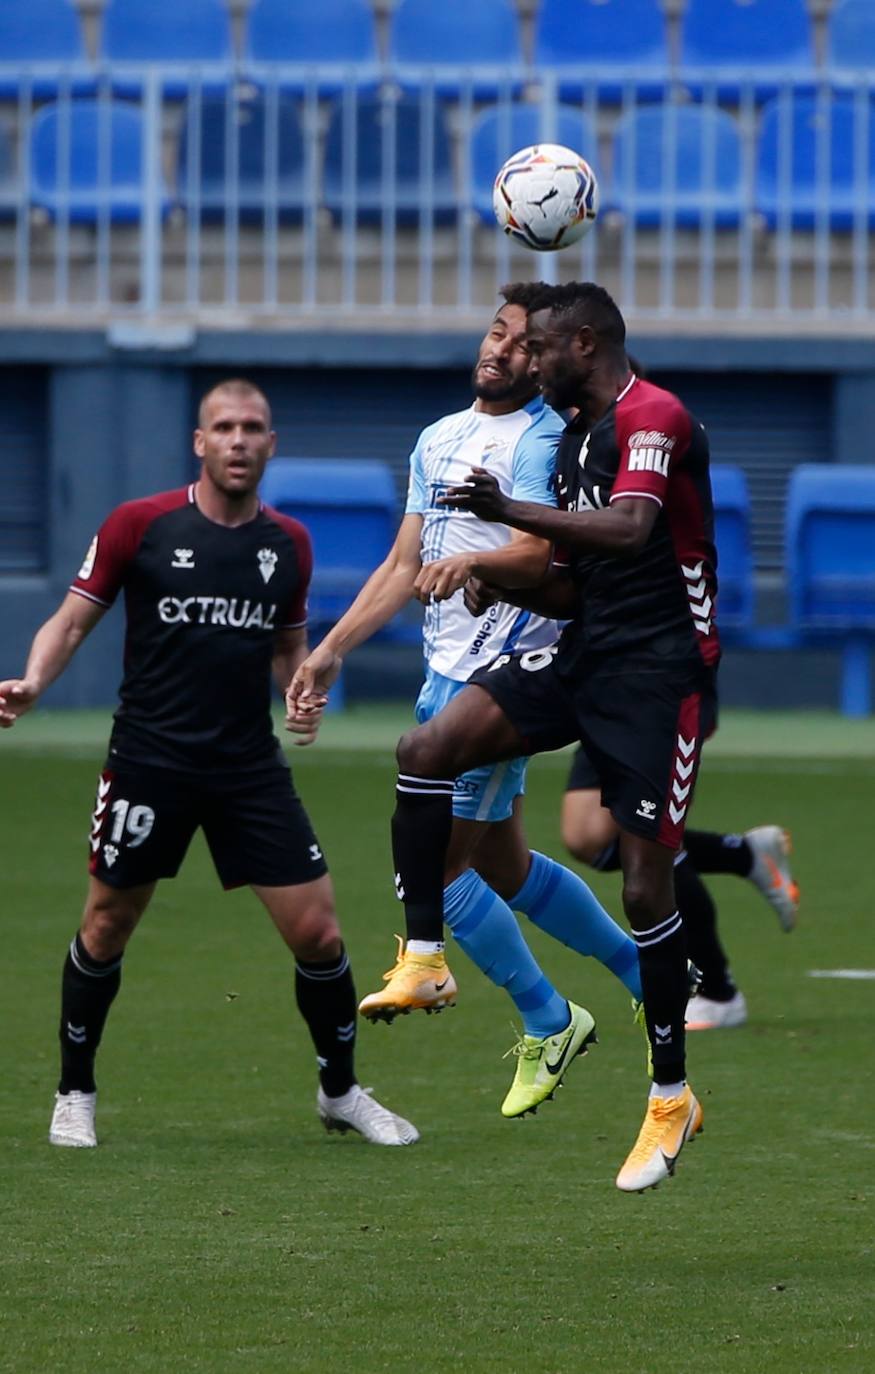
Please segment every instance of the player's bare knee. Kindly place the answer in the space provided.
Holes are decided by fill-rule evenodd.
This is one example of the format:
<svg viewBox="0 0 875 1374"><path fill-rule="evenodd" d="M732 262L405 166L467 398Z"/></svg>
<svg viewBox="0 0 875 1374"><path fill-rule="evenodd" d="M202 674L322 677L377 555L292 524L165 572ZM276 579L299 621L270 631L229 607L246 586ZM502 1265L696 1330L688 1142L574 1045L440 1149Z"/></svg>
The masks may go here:
<svg viewBox="0 0 875 1374"><path fill-rule="evenodd" d="M444 776L442 771L447 769L448 750L440 743L433 730L420 726L405 733L400 740L397 749L397 759L400 772L418 776Z"/></svg>
<svg viewBox="0 0 875 1374"><path fill-rule="evenodd" d="M339 957L342 945L342 937L334 909L320 904L304 908L287 940L296 957L310 963L323 963Z"/></svg>
<svg viewBox="0 0 875 1374"><path fill-rule="evenodd" d="M647 881L646 875L642 872L636 872L625 876L623 888L623 905L626 918L634 930L639 931L647 930L665 916L665 912L659 910L652 884Z"/></svg>
<svg viewBox="0 0 875 1374"><path fill-rule="evenodd" d="M103 897L90 901L84 912L80 932L80 937L89 955L100 962L113 957L123 950L135 928L140 914L138 906L126 900L123 893L118 893L116 901Z"/></svg>
<svg viewBox="0 0 875 1374"><path fill-rule="evenodd" d="M592 867L603 847L588 836L581 834L575 826L562 823L561 836L564 845L572 857L579 862Z"/></svg>

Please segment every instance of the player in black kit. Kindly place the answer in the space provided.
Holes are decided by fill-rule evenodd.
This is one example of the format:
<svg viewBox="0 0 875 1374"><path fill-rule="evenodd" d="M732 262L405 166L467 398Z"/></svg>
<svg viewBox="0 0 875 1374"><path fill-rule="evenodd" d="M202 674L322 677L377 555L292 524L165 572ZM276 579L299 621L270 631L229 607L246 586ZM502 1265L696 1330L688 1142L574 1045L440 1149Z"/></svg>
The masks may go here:
<svg viewBox="0 0 875 1374"><path fill-rule="evenodd" d="M474 766L582 741L598 773L605 802L620 827L624 905L639 951L646 1023L653 1055L653 1083L644 1125L616 1181L624 1192L652 1187L671 1174L683 1144L700 1129L703 1112L686 1081L684 1016L688 993L687 955L672 882L673 859L682 839L703 740L715 728L715 676L720 650L714 615L716 588L708 446L704 431L675 396L630 373L622 316L608 293L592 282L547 288L529 313L528 340L532 370L551 406L579 411L561 439L557 462L560 509L505 498L484 465L444 498L448 504L551 540L564 551L545 583L530 593L501 593L504 600L569 622L557 646L536 655L501 655L432 720L403 736L398 748L399 782L393 828L394 863L403 892L409 936L421 940L441 939L443 850L449 833L451 779Z"/></svg>
<svg viewBox="0 0 875 1374"><path fill-rule="evenodd" d="M355 1130L377 1145L407 1145L419 1139L416 1128L380 1105L356 1083L353 1060L357 1003L349 961L341 939L327 866L271 727L271 676L283 691L306 654L306 600L312 565L311 544L305 526L261 504L256 490L275 445L268 402L259 388L235 378L213 388L202 400L193 446L202 466L198 481L188 487L125 503L110 514L96 536L66 599L35 636L23 678L0 683L0 725L11 726L62 672L81 643L123 589L127 630L123 681L105 768L100 777L90 837L90 883L82 922L62 970L61 1075L49 1137L55 1146L96 1146L94 1061L106 1018L120 984L123 953L160 879L176 875L194 832L202 827L223 887L252 886L295 958L296 996L316 1050L319 1067L317 1110L328 1130ZM319 712L289 725L304 744L312 740Z"/></svg>

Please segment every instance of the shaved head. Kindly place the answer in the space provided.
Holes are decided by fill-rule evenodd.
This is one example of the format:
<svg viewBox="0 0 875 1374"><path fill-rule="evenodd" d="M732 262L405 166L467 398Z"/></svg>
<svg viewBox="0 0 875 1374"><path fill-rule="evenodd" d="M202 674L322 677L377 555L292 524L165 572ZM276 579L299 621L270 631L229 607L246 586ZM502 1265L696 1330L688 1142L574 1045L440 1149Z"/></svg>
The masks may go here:
<svg viewBox="0 0 875 1374"><path fill-rule="evenodd" d="M262 403L266 412L268 430L271 426L271 412L269 403L263 391L253 383L243 378L229 378L218 383L201 397L198 415L198 426L204 429L209 402L215 397L220 396L238 401L247 399L258 398Z"/></svg>

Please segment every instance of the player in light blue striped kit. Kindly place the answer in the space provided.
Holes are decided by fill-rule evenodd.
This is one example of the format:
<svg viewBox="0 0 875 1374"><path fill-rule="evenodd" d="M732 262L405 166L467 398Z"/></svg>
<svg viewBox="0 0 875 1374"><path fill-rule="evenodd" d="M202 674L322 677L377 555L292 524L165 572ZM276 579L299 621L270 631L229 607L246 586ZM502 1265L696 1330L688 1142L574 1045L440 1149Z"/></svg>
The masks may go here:
<svg viewBox="0 0 875 1374"><path fill-rule="evenodd" d="M502 290L503 301L482 341L472 376L475 401L467 410L445 417L424 429L412 453L406 512L393 548L343 617L299 669L287 694L290 725L299 728L319 708L347 653L381 628L416 594L426 605L423 640L427 674L415 708L420 723L435 716L476 670L504 652L528 652L536 664L559 636L556 623L500 603L474 618L465 607L462 588L471 576L510 587L537 585L549 565L553 550L545 541L437 504L446 488L464 482L472 467L486 467L514 498L556 505L552 471L563 420L543 402L527 373L526 308L535 284L515 284ZM552 1095L573 1059L594 1039L594 1019L588 1011L565 999L542 972L523 938L514 909L576 952L599 959L638 1000L641 995L636 948L577 874L528 847L520 814L527 761L516 759L468 772L454 782L452 835L443 877L445 922L472 961L513 999L523 1021L514 1081L501 1109L506 1117L522 1115ZM381 992L365 998L359 1010L370 1019L388 1019L413 1009L439 1010L455 1001L456 985L443 960L443 944L417 940L412 932ZM428 780L414 780L418 791L429 788Z"/></svg>

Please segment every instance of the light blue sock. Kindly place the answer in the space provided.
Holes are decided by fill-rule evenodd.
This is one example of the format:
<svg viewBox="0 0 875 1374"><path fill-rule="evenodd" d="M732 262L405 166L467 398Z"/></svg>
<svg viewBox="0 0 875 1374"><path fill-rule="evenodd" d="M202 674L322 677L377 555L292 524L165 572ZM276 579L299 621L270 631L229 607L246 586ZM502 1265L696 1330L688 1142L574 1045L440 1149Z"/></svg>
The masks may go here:
<svg viewBox="0 0 875 1374"><path fill-rule="evenodd" d="M636 1000L642 996L637 950L634 942L608 914L584 881L574 872L540 853L532 851L529 874L522 888L508 905L526 914L533 923L578 953L595 958L616 975Z"/></svg>
<svg viewBox="0 0 875 1374"><path fill-rule="evenodd" d="M553 987L536 962L524 939L516 917L511 909L472 868L464 872L444 890L444 918L456 941L478 968L496 985L507 991L521 1015L525 1032L537 1038L552 1035L568 1026L570 1014L567 1002Z"/></svg>

